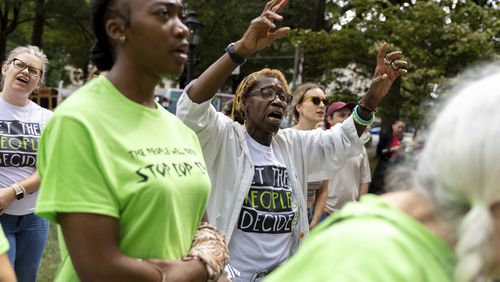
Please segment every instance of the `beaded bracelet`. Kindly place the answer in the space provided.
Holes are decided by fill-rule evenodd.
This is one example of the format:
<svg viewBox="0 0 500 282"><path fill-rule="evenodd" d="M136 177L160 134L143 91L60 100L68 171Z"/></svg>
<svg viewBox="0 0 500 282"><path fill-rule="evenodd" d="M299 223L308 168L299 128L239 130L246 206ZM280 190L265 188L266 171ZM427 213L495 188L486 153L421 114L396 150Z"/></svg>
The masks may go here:
<svg viewBox="0 0 500 282"><path fill-rule="evenodd" d="M353 117L354 121L360 125L365 126L370 126L375 120L375 115L372 111L370 120L365 120L359 116L358 109L358 105L356 105L353 111Z"/></svg>

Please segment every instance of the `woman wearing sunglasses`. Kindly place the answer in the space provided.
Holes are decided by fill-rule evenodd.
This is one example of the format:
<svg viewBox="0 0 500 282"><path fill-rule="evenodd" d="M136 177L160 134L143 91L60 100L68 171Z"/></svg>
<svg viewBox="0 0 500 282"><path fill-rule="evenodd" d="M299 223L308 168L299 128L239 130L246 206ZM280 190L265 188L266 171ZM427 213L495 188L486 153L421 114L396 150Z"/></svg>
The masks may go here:
<svg viewBox="0 0 500 282"><path fill-rule="evenodd" d="M41 107L28 99L32 92L42 85L47 62L45 54L36 46L16 47L2 65L3 88L0 94L0 188L0 218L0 222L4 230L10 246L8 257L15 270L19 281L35 281L48 234L48 222L34 214L40 180L35 170L37 155L38 142L41 135L41 131L53 113Z"/></svg>
<svg viewBox="0 0 500 282"><path fill-rule="evenodd" d="M299 130L312 130L317 128L317 124L323 121L325 115L327 103L326 97L324 89L321 85L314 83L306 83L297 87L297 88L293 96L292 108L296 124L292 128ZM320 180L318 181L312 181L307 183L307 211L310 228L315 227L319 222L322 216L328 196L328 180Z"/></svg>
<svg viewBox="0 0 500 282"><path fill-rule="evenodd" d="M280 130L280 125L292 100L286 80L280 70L264 69L250 74L241 82L236 92L233 111L241 114L245 124L237 123L215 109L210 103L217 90L234 69L248 57L284 35L289 27L276 28L274 22L283 20L279 13L287 4L287 0L272 0L267 3L261 15L253 20L242 38L226 47L226 53L213 64L195 81L186 87L177 104L177 116L194 130L200 140L213 189L207 205L209 222L216 225L228 240L230 256L229 269L234 281L250 281L262 278L295 252L300 242L309 229L306 211L306 199L307 181L324 179L327 174L343 165L348 158L359 153L368 136L360 137L373 118L372 112L386 94L393 81L407 70L395 70L384 64L385 44L381 48L378 55L374 81L368 93L364 98L364 104L356 110L356 124L351 117L341 126L325 131L317 130L301 131L293 129ZM388 54L389 59L395 59L401 53L397 52ZM405 61L398 61L402 68Z"/></svg>

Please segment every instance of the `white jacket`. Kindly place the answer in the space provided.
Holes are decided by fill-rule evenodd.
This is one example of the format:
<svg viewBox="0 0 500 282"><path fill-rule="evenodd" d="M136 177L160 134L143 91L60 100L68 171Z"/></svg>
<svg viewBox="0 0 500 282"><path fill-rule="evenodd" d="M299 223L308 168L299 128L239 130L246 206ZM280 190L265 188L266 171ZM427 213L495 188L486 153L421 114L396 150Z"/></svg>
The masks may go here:
<svg viewBox="0 0 500 282"><path fill-rule="evenodd" d="M243 204L251 185L254 173L254 166L252 162L246 140L246 131L244 127L216 110L211 104L211 100L198 104L191 101L185 91L178 100L176 114L182 121L196 133L200 141L212 186L212 190L207 206L209 222L217 227L226 238L229 243ZM343 166L348 158L360 154L362 146L369 139L369 133L365 133L359 139L351 116L343 123L327 131L320 130L301 131L293 129L286 129L280 130L273 136L271 147L282 155L287 169L291 186L296 196L299 207L299 220L293 231L294 242L292 252L295 252L302 238L308 233L309 227L306 210L307 188L307 181L326 179L329 174Z"/></svg>

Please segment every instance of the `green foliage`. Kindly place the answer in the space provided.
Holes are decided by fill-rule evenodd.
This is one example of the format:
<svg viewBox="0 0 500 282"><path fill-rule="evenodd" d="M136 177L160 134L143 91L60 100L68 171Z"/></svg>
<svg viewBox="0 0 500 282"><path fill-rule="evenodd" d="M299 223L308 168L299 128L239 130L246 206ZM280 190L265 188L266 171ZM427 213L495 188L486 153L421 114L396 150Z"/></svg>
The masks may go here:
<svg viewBox="0 0 500 282"><path fill-rule="evenodd" d="M89 59L89 52L93 39L90 31L89 18L90 9L88 1L84 0L45 0L44 19L45 17L42 47L49 59L49 66L46 81L46 85L54 87L58 84L59 80L68 80L64 70L64 66L69 64L81 68L86 72ZM24 0L19 19L19 24L14 31L7 38L7 53L16 46L30 44L33 27L33 18L35 6L35 0Z"/></svg>
<svg viewBox="0 0 500 282"><path fill-rule="evenodd" d="M468 67L481 62L490 61L500 57L500 29L499 10L485 4L481 6L471 1L461 1L443 0L439 2L433 1L410 1L352 0L341 6L332 4L327 7L333 15L340 15L333 23L336 30L315 32L301 29L295 30L289 37L294 42L302 42L305 59L304 69L307 80L320 81L325 84L333 81L338 85L333 96L345 97L350 91L350 85L335 70L355 63L355 73L367 78L371 77L374 68L377 49L383 41L388 41L391 50L403 50L405 59L409 62L409 73L402 79L399 94L388 96L379 110L386 119L393 119L401 116L409 120L410 125L419 126L423 116L428 110L428 106L433 104L429 95L434 85L441 85ZM346 20L348 13L355 14L350 20ZM435 91L440 92L439 86Z"/></svg>
<svg viewBox="0 0 500 282"><path fill-rule="evenodd" d="M194 68L194 77L196 77L222 55L226 46L230 43L240 39L248 26L251 20L259 15L265 5L266 1L262 0L256 1L247 1L231 0L225 1L221 6L221 1L215 0L195 1L197 0L186 0L185 3L186 8L194 10L198 13L198 18L205 26L200 33L202 40L195 50L195 54L197 58L197 63ZM293 73L294 56L295 48L286 40L279 40L270 46L249 59L245 64L241 66L241 74L227 81L225 86L223 86L223 91L233 92L237 84L243 77L252 72L265 67L277 68L283 71L288 80L291 80ZM306 1L291 1L290 5L297 6L297 10L286 9L283 13L295 13L297 17L285 17L286 21L277 25L284 26L291 24L296 24L294 20L298 19L302 8L305 6ZM307 21L307 17L302 19L303 22Z"/></svg>
<svg viewBox="0 0 500 282"><path fill-rule="evenodd" d="M380 108L379 113L386 118L393 119L401 116L410 120L409 125L418 125L432 103L431 92L440 94L443 89L442 85L469 66L500 57L500 11L493 1L451 0L293 0L283 12L284 21L277 26L289 26L293 28L286 38L279 40L249 59L241 68L241 74L228 79L222 90L231 92L245 75L264 67L276 68L283 71L289 81L293 76L295 46L299 43L304 56L303 81L313 81L334 86L331 94L333 99L356 100L355 94L365 93L366 88L360 87L358 81L371 78L374 67L377 50L383 41L388 41L390 50L402 50L404 57L409 63L409 72ZM25 0L17 3L22 3L18 27L8 36L7 49L24 44L31 40L34 10L37 1L45 1L45 22L43 38L43 47L50 60L50 65L47 84L54 87L60 79L65 79L64 65L71 64L86 70L92 39L89 24L89 0ZM198 18L205 26L200 32L201 42L194 50L195 58L193 77L197 76L222 55L227 44L240 38L251 20L260 14L266 0L247 1L231 0L184 0L186 10L196 10ZM313 32L315 19L319 17L324 19L324 29ZM317 8L326 3L326 13L320 15ZM354 81L348 77L355 75Z"/></svg>

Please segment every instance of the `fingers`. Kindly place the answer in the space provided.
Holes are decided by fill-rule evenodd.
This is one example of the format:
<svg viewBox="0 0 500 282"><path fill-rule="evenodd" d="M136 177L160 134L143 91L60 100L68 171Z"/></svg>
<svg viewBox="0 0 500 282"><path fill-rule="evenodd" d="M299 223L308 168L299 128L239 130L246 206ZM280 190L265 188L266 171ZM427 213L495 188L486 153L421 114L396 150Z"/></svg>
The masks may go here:
<svg viewBox="0 0 500 282"><path fill-rule="evenodd" d="M407 61L401 60L395 60L390 64L393 69L394 70L396 71L402 69L407 69L407 65L408 65Z"/></svg>
<svg viewBox="0 0 500 282"><path fill-rule="evenodd" d="M403 75L408 73L407 69L399 69L394 72L399 76L399 75Z"/></svg>
<svg viewBox="0 0 500 282"><path fill-rule="evenodd" d="M284 0L272 0L267 2L264 8L263 13L270 10L275 9L275 8L277 5L278 4Z"/></svg>
<svg viewBox="0 0 500 282"><path fill-rule="evenodd" d="M287 5L288 4L288 0L282 0L275 6L273 7L275 8L270 10L277 13L278 13L282 11Z"/></svg>
<svg viewBox="0 0 500 282"><path fill-rule="evenodd" d="M384 64L384 63L385 52L387 48L387 44L385 41L380 48L377 55L377 64Z"/></svg>
<svg viewBox="0 0 500 282"><path fill-rule="evenodd" d="M278 14L275 13L270 11L267 11L253 21L252 22L259 24L263 24L267 26L272 29L276 28L276 26L274 23L275 20L279 21L283 20L283 17Z"/></svg>
<svg viewBox="0 0 500 282"><path fill-rule="evenodd" d="M402 52L400 51L395 51L393 52L392 52L386 55L385 57L388 61L392 63L395 60L400 56L401 56Z"/></svg>
<svg viewBox="0 0 500 282"><path fill-rule="evenodd" d="M388 75L386 74L382 74L382 75L375 77L372 81L372 85L374 85L374 86L380 83L386 79L387 79Z"/></svg>
<svg viewBox="0 0 500 282"><path fill-rule="evenodd" d="M387 44L388 43L384 42L378 52L377 57L377 65L385 65L391 68L396 76L399 76L407 73L407 67L408 63L404 60L396 59L402 55L402 51L395 51L385 54L385 52L387 49ZM374 83L383 80L380 75L374 79Z"/></svg>
<svg viewBox="0 0 500 282"><path fill-rule="evenodd" d="M280 15L276 13L271 11L267 11L261 15L261 17L266 18L270 20L275 21L273 20L282 21L283 19L284 18Z"/></svg>
<svg viewBox="0 0 500 282"><path fill-rule="evenodd" d="M289 27L283 27L269 34L271 41L273 41L283 37L290 29Z"/></svg>

